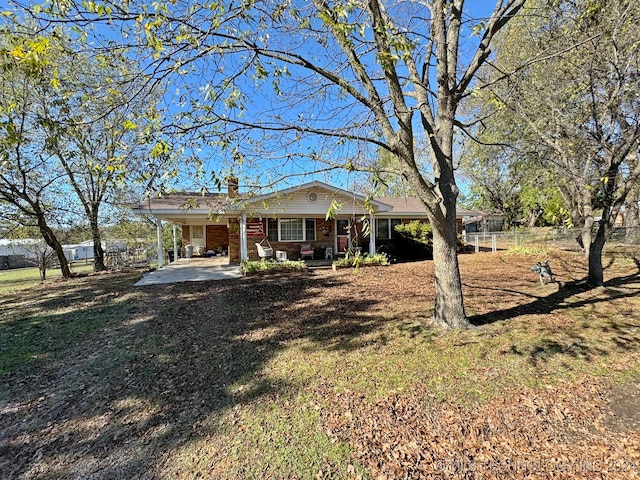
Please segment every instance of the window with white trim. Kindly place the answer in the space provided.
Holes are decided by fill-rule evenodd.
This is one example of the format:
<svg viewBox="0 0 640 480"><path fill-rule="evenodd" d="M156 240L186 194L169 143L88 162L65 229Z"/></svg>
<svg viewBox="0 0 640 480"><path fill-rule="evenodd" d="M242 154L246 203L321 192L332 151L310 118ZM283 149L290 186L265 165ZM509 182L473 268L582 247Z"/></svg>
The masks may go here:
<svg viewBox="0 0 640 480"><path fill-rule="evenodd" d="M280 236L280 241L304 241L304 219L300 218L279 218Z"/></svg>
<svg viewBox="0 0 640 480"><path fill-rule="evenodd" d="M267 220L267 238L271 241L280 241L285 242L292 241L316 241L316 223L315 218L273 218Z"/></svg>

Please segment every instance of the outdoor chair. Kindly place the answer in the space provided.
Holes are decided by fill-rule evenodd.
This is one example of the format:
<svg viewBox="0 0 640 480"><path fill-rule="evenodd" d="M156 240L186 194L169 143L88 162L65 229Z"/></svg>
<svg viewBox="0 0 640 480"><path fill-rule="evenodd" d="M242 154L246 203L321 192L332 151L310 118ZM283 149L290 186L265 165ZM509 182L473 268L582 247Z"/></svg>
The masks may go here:
<svg viewBox="0 0 640 480"><path fill-rule="evenodd" d="M273 256L273 249L270 244L267 238L266 237L258 243L255 243L256 246L258 251L258 254L261 259L268 258Z"/></svg>
<svg viewBox="0 0 640 480"><path fill-rule="evenodd" d="M304 257L310 257L312 261L314 258L314 250L312 246L308 244L306 244L301 246L300 255L301 259L304 259Z"/></svg>

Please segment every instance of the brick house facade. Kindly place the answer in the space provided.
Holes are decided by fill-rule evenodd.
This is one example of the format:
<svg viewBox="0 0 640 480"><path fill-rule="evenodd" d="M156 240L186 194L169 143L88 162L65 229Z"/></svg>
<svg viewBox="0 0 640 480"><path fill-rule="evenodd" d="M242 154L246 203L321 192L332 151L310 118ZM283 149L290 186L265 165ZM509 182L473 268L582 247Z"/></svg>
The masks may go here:
<svg viewBox="0 0 640 480"><path fill-rule="evenodd" d="M236 263L245 258L258 260L259 254L256 243L270 244L273 250L290 259L300 259L302 245L310 245L316 258L323 258L329 254L338 255L358 247L363 253L375 253L377 247L393 237L393 225L414 220L427 220L425 208L417 198L377 198L367 201L363 196L317 181L263 195L244 195L239 192L237 182L231 181L227 194L204 195L184 193L145 201L134 209L135 213L154 216L158 223L169 222L182 227L182 256L187 253L186 246L190 246L194 256L226 253L229 263ZM460 209L456 214L460 234L464 216L471 216L476 213ZM335 214L328 220L326 214L330 210Z"/></svg>

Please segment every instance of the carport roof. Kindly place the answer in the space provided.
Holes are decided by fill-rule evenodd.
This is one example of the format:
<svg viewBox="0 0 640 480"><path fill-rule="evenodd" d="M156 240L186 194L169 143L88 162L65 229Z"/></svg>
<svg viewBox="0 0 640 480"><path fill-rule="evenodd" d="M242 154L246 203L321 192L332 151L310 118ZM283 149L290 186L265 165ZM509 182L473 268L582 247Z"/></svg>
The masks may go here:
<svg viewBox="0 0 640 480"><path fill-rule="evenodd" d="M159 197L150 198L141 202L133 209L135 213L145 214L174 213L178 212L199 214L212 212L218 213L228 212L230 210L238 210L238 199L229 199L226 195L213 193L205 194L186 192L182 192Z"/></svg>

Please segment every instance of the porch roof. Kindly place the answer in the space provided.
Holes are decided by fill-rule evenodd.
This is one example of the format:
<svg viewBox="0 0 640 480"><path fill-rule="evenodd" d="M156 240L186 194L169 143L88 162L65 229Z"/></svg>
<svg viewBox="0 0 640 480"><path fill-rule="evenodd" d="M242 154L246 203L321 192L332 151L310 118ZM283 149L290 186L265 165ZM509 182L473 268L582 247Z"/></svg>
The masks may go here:
<svg viewBox="0 0 640 480"><path fill-rule="evenodd" d="M193 192L179 192L160 197L150 198L140 202L138 205L132 208L133 212L137 214L148 215L153 215L154 217L180 224L186 223L189 218L201 218L204 216L209 217L219 215L236 215L240 214L241 210L239 203L239 199L230 198L226 195L213 193L204 194Z"/></svg>

